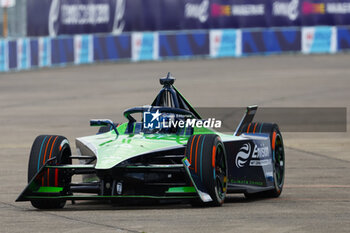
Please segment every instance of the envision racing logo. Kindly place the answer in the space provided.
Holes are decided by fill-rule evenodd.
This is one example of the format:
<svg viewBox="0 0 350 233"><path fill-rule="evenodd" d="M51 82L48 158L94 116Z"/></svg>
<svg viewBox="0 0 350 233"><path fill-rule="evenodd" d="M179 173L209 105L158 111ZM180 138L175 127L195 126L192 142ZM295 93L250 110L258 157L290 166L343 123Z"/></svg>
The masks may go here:
<svg viewBox="0 0 350 233"><path fill-rule="evenodd" d="M248 161L249 155L250 157L251 149L251 145L249 143L245 143L240 149L236 157L236 158L235 162L237 167L240 168L244 166Z"/></svg>
<svg viewBox="0 0 350 233"><path fill-rule="evenodd" d="M252 145L250 143L246 143L244 144L243 144L239 150L239 151L236 156L235 163L237 168L241 168L247 165L248 163L249 157L250 159L249 166L253 167L256 166L265 166L271 164L271 159L269 151L269 148L264 144L259 144L259 147L257 144L253 145L255 149L252 149Z"/></svg>
<svg viewBox="0 0 350 233"><path fill-rule="evenodd" d="M176 114L166 113L160 113L158 109L156 112L144 112L143 117L144 121L143 125L145 129L156 129L171 128L175 128L179 127L180 128L195 127L216 128L220 128L222 124L223 123L219 120L214 119L216 118L209 118L205 120L193 119L179 119L179 118Z"/></svg>

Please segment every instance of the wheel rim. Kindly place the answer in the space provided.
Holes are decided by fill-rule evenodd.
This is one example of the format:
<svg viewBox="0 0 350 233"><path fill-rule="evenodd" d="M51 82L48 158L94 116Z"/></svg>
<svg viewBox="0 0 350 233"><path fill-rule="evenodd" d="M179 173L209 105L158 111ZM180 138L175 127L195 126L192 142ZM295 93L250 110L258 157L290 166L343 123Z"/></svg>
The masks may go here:
<svg viewBox="0 0 350 233"><path fill-rule="evenodd" d="M276 178L276 183L279 188L280 188L283 186L284 176L284 166L285 168L284 153L283 144L281 136L278 134L277 133L275 142L274 159L274 163Z"/></svg>
<svg viewBox="0 0 350 233"><path fill-rule="evenodd" d="M215 166L214 170L215 176L217 194L222 201L225 197L227 184L227 166L224 152L222 147L220 146L217 147L215 158Z"/></svg>

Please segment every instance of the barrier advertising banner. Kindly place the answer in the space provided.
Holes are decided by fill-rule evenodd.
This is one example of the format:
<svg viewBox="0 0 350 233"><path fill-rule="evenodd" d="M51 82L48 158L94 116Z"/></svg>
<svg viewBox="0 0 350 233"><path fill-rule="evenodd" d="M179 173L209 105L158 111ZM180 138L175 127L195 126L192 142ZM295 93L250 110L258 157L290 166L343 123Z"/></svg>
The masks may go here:
<svg viewBox="0 0 350 233"><path fill-rule="evenodd" d="M7 71L8 71L8 45L7 40L4 39L0 39L0 72Z"/></svg>
<svg viewBox="0 0 350 233"><path fill-rule="evenodd" d="M224 29L181 31L153 32L143 32L125 33L118 35L105 34L89 35L85 34L81 35L50 37L7 39L0 39L0 72L19 70L41 67L64 66L68 64L79 64L121 60L128 61L156 60L169 58L184 59L192 59L197 56L214 58L221 57L236 57L262 54L266 55L284 53L332 53L350 50L350 27L339 27L319 26L317 27L305 27L237 29Z"/></svg>
<svg viewBox="0 0 350 233"><path fill-rule="evenodd" d="M66 0L27 0L27 30L28 36L55 36L65 34L111 33L117 35L123 32L158 31L205 29L245 28L254 27L274 27L330 25L350 25L350 0L180 0L176 1L172 0Z"/></svg>
<svg viewBox="0 0 350 233"><path fill-rule="evenodd" d="M29 69L31 65L30 58L30 40L27 38L20 38L22 39L17 39L17 69L22 69L20 70Z"/></svg>
<svg viewBox="0 0 350 233"><path fill-rule="evenodd" d="M242 40L242 34L241 30L228 29L224 30L211 30L210 33L210 56L213 57L236 57L241 56L242 52L242 46L241 48Z"/></svg>
<svg viewBox="0 0 350 233"><path fill-rule="evenodd" d="M97 33L106 32L119 33L123 31L125 23L122 19L124 15L125 5L126 0L39 0L27 0L27 34L30 36L39 36L46 35L55 36L61 34L74 34Z"/></svg>
<svg viewBox="0 0 350 233"><path fill-rule="evenodd" d="M93 61L93 36L91 35L75 35L74 38L74 62L75 64L79 64L92 63Z"/></svg>
<svg viewBox="0 0 350 233"><path fill-rule="evenodd" d="M334 27L306 27L302 28L302 52L307 54L308 53L335 53L337 49L337 35L336 28Z"/></svg>
<svg viewBox="0 0 350 233"><path fill-rule="evenodd" d="M159 56L159 49L158 34L159 33L156 32L152 33L133 33L132 36L132 60L134 61L147 60L158 60Z"/></svg>
<svg viewBox="0 0 350 233"><path fill-rule="evenodd" d="M39 67L42 67L51 66L51 38L47 37L40 37L38 41L38 61Z"/></svg>

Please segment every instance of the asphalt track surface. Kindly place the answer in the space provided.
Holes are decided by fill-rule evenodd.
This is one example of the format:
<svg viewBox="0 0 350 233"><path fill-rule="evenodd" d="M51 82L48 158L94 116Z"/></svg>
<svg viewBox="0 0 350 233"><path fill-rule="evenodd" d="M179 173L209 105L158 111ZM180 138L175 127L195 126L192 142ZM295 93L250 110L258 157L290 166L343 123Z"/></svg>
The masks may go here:
<svg viewBox="0 0 350 233"><path fill-rule="evenodd" d="M177 79L176 85L194 106L211 107L242 107L253 104L270 107L350 107L350 55L346 54L312 56L294 55L263 57L253 57L238 59L175 61L140 63L103 64L77 67L59 68L4 74L0 75L0 232L349 232L350 226L350 133L284 133L284 140L286 148L286 174L285 187L280 198L274 199L246 200L243 195L233 195L228 197L226 203L220 208L193 208L186 204L174 205L167 204L151 205L142 203L129 206L113 206L108 203L90 202L78 202L74 205L68 203L64 209L56 211L42 211L34 209L28 202L14 203L15 199L26 185L28 156L32 142L38 134L54 134L65 135L73 144L76 137L94 134L97 128L89 128L89 118L110 118L117 122L122 120L122 111L129 107L150 104L160 88L158 78L170 70Z"/></svg>

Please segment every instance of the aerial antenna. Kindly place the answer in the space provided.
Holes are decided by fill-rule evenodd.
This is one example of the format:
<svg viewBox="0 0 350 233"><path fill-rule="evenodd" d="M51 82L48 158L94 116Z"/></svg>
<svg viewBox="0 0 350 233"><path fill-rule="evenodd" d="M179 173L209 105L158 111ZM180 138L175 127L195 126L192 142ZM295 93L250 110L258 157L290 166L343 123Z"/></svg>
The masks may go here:
<svg viewBox="0 0 350 233"><path fill-rule="evenodd" d="M175 78L171 76L170 72L168 72L166 77L160 78L160 84L163 85L164 85L164 87L168 88L172 85L173 85L176 79Z"/></svg>

